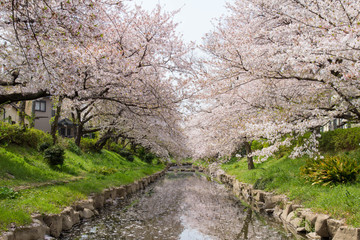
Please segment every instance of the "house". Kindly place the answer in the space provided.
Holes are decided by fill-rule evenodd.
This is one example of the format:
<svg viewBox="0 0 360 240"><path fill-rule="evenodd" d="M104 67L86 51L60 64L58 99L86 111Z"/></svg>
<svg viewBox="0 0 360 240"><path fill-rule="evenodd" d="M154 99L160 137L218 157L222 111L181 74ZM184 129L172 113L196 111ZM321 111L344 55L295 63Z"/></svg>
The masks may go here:
<svg viewBox="0 0 360 240"><path fill-rule="evenodd" d="M20 108L20 104L16 103L12 103L2 106L1 105L0 111L1 115L0 119L5 122L7 122L11 124L19 123L20 121L20 117L18 112ZM25 123L26 125L30 125L30 121L29 119L31 115L32 111L32 106L31 104L25 103L25 113L27 117L25 117Z"/></svg>
<svg viewBox="0 0 360 240"><path fill-rule="evenodd" d="M51 120L54 115L55 117L55 112L52 101L50 97L46 97L32 101L25 101L25 113L26 115L25 124L48 133L50 133L51 129ZM20 122L20 118L18 112L20 104L18 103L13 103L2 106L0 110L1 114L0 120L14 124ZM68 119L66 118L59 121L58 131L61 136L66 137L74 137L74 124Z"/></svg>
<svg viewBox="0 0 360 240"><path fill-rule="evenodd" d="M64 137L73 138L75 134L75 128L73 122L67 118L60 120L58 124L58 131L60 136Z"/></svg>
<svg viewBox="0 0 360 240"><path fill-rule="evenodd" d="M51 129L51 125L50 122L51 118L55 115L55 111L53 109L53 105L50 97L46 97L33 101L32 102L32 112L34 117L34 121L33 125L35 129L38 129L48 133L50 133Z"/></svg>
<svg viewBox="0 0 360 240"><path fill-rule="evenodd" d="M333 130L341 128L342 129L350 128L351 127L350 124L348 124L346 120L338 118L334 118L336 119L331 120L323 126L321 127L320 131L322 132L333 131Z"/></svg>

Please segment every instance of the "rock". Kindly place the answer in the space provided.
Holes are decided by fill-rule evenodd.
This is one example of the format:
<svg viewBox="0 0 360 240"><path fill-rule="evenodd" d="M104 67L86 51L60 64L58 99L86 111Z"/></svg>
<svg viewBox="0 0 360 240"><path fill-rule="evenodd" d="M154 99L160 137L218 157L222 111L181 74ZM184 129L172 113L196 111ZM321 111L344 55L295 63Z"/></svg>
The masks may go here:
<svg viewBox="0 0 360 240"><path fill-rule="evenodd" d="M77 211L76 214L74 210L72 207L68 207L64 209L61 214L63 218L62 221L62 229L66 231L70 230L73 226L75 224L79 222L80 221L79 217L79 213Z"/></svg>
<svg viewBox="0 0 360 240"><path fill-rule="evenodd" d="M85 208L84 210L80 212L80 217L86 219L88 219L94 216L94 212L89 209Z"/></svg>
<svg viewBox="0 0 360 240"><path fill-rule="evenodd" d="M286 223L287 222L296 229L300 227L301 227L301 226L303 222L303 218L301 218L297 217L296 213L294 211L290 213L289 213L286 219Z"/></svg>
<svg viewBox="0 0 360 240"><path fill-rule="evenodd" d="M265 203L265 197L266 193L264 191L260 190L253 190L253 199L259 202L261 202Z"/></svg>
<svg viewBox="0 0 360 240"><path fill-rule="evenodd" d="M265 209L266 214L269 215L273 215L274 211L274 209Z"/></svg>
<svg viewBox="0 0 360 240"><path fill-rule="evenodd" d="M85 208L87 208L91 210L94 210L94 201L93 199L89 199L87 200L82 200L75 203L75 207L74 205L76 211L81 211Z"/></svg>
<svg viewBox="0 0 360 240"><path fill-rule="evenodd" d="M93 198L94 204L93 204L95 209L102 209L104 207L105 199L103 194L96 194Z"/></svg>
<svg viewBox="0 0 360 240"><path fill-rule="evenodd" d="M330 237L333 238L335 235L338 229L345 224L345 221L343 220L328 219L327 222L328 229Z"/></svg>
<svg viewBox="0 0 360 240"><path fill-rule="evenodd" d="M282 195L273 195L269 193L265 195L265 209L269 209L273 208L277 205L286 201L286 197Z"/></svg>
<svg viewBox="0 0 360 240"><path fill-rule="evenodd" d="M27 226L19 227L14 230L13 237L14 240L35 240L44 239L45 235L45 228L41 221L35 219L33 223L32 224Z"/></svg>
<svg viewBox="0 0 360 240"><path fill-rule="evenodd" d="M306 231L305 227L298 227L296 230L297 233L305 233Z"/></svg>
<svg viewBox="0 0 360 240"><path fill-rule="evenodd" d="M316 220L317 218L317 214L313 213L310 209L305 209L301 211L300 212L301 216L304 217L305 217L306 222L310 223L311 227L314 227L315 225Z"/></svg>
<svg viewBox="0 0 360 240"><path fill-rule="evenodd" d="M329 237L330 235L328 230L327 221L329 218L329 216L324 214L319 214L317 217L315 224L315 232L322 237Z"/></svg>
<svg viewBox="0 0 360 240"><path fill-rule="evenodd" d="M126 196L126 191L125 187L118 187L120 188L116 188L116 193L117 197L121 198L125 198Z"/></svg>
<svg viewBox="0 0 360 240"><path fill-rule="evenodd" d="M14 233L12 232L4 232L6 233L2 233L4 234L0 236L0 240L12 240L16 239L14 237Z"/></svg>
<svg viewBox="0 0 360 240"><path fill-rule="evenodd" d="M45 215L44 217L44 221L46 225L50 228L50 235L57 238L58 237L59 237L62 230L62 216L59 214L54 214L52 215Z"/></svg>
<svg viewBox="0 0 360 240"><path fill-rule="evenodd" d="M314 232L310 232L312 233L309 233L305 236L312 240L322 239L321 238L321 236L320 236Z"/></svg>
<svg viewBox="0 0 360 240"><path fill-rule="evenodd" d="M288 215L293 211L292 204L290 203L288 204L287 204L283 212L281 217L282 217L283 220L286 220Z"/></svg>
<svg viewBox="0 0 360 240"><path fill-rule="evenodd" d="M68 215L64 215L62 221L62 229L65 231L67 231L71 229L74 224L70 216Z"/></svg>
<svg viewBox="0 0 360 240"><path fill-rule="evenodd" d="M345 226L341 226L337 231L333 239L334 240L360 240L360 229L358 228L353 228Z"/></svg>
<svg viewBox="0 0 360 240"><path fill-rule="evenodd" d="M276 206L274 209L273 213L273 217L276 219L281 220L281 216L283 211L280 207Z"/></svg>

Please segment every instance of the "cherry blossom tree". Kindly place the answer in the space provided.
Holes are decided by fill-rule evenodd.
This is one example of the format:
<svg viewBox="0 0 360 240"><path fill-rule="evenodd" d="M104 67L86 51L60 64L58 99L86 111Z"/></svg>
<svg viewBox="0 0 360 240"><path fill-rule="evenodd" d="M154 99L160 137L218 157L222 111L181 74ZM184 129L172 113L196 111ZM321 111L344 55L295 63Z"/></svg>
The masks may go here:
<svg viewBox="0 0 360 240"><path fill-rule="evenodd" d="M330 1L285 0L277 1L250 0L246 1L236 1L232 4L228 4L229 14L220 19L215 30L205 37L202 49L209 54L210 59L203 61L209 66L206 71L203 98L218 96L221 104L217 106L217 112L211 111L210 117L220 119L214 123L202 127L218 138L224 138L230 141L224 144L209 144L208 148L221 150L235 146L237 141L245 136L255 139L264 138L268 139L274 145L256 154L270 154L278 149L279 144L290 144L281 140L281 136L286 134L291 136L300 135L310 130L315 131L311 139L316 143L316 129L335 117L358 122L359 86L359 1ZM296 148L297 154L311 152L308 148ZM224 125L219 132L220 123ZM231 95L224 98L224 94Z"/></svg>
<svg viewBox="0 0 360 240"><path fill-rule="evenodd" d="M78 129L77 140L78 145L84 132L101 130L105 135L119 128L120 123L126 122L125 126L133 125L132 136L138 142L146 138L159 153L168 147L161 133L169 132L176 135L175 123L180 118L176 109L185 95L188 78L192 73L192 65L188 58L191 47L184 44L176 32L176 25L173 21L173 17L177 12L164 12L159 6L149 13L137 6L131 9L121 2L108 0L93 1L89 0L60 1L44 0L39 1L21 0L1 1L1 45L0 49L2 70L0 77L0 104L35 99L46 96L62 99L66 102L63 107L64 112L72 112ZM148 138L143 137L141 132L147 124L157 126ZM111 106L106 113L104 106ZM181 138L173 141L173 150L176 142ZM162 123L152 124L155 120ZM90 122L93 128L89 129Z"/></svg>

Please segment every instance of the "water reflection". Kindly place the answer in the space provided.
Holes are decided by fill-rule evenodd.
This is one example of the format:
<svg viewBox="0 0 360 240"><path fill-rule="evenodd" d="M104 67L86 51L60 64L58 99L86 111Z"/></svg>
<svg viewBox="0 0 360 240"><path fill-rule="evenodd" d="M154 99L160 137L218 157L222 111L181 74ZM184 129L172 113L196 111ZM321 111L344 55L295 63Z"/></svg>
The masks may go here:
<svg viewBox="0 0 360 240"><path fill-rule="evenodd" d="M103 212L99 218L85 223L81 228L62 238L67 239L123 239L136 240L140 239L149 240L153 239L180 240L252 239L281 240L294 239L267 225L262 218L238 202L231 193L227 192L223 185L207 181L205 177L191 173L178 172L180 173L168 173L164 179L148 187L142 194L138 194L122 202L122 205L115 206Z"/></svg>

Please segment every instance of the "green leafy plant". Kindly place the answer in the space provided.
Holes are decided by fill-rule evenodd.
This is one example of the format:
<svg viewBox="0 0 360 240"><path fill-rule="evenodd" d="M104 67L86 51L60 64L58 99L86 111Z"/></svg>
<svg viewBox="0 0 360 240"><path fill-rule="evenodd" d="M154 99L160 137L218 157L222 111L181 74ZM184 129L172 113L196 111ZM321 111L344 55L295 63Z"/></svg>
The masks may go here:
<svg viewBox="0 0 360 240"><path fill-rule="evenodd" d="M58 165L62 166L64 162L65 157L65 153L64 149L60 146L59 145L55 145L51 147L50 147L44 151L44 158L48 161L49 165L53 167Z"/></svg>
<svg viewBox="0 0 360 240"><path fill-rule="evenodd" d="M327 156L323 159L309 159L306 163L300 170L302 175L308 180L314 184L326 185L334 183L342 183L353 182L357 179L360 169L356 160L347 156Z"/></svg>
<svg viewBox="0 0 360 240"><path fill-rule="evenodd" d="M51 144L47 142L43 143L42 142L39 146L39 151L42 152L43 152L51 146Z"/></svg>
<svg viewBox="0 0 360 240"><path fill-rule="evenodd" d="M115 173L118 171L114 168L104 167L103 167L96 169L92 169L91 171L92 173L96 173L104 175L110 175Z"/></svg>
<svg viewBox="0 0 360 240"><path fill-rule="evenodd" d="M96 145L97 140L95 139L86 138L82 138L81 143L81 149L85 152L99 152L99 151Z"/></svg>
<svg viewBox="0 0 360 240"><path fill-rule="evenodd" d="M358 149L360 146L359 147L360 141L360 128L351 128L347 129L337 129L333 131L326 132L321 134L321 138L319 140L319 147L321 151L326 152L324 151L331 152L335 152L347 150L351 150Z"/></svg>
<svg viewBox="0 0 360 240"><path fill-rule="evenodd" d="M0 187L0 199L13 199L17 198L20 194L12 189L7 187Z"/></svg>
<svg viewBox="0 0 360 240"><path fill-rule="evenodd" d="M82 155L82 151L81 150L75 143L72 139L68 141L67 145L67 149L72 152L78 155L78 156Z"/></svg>

